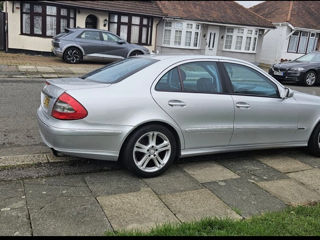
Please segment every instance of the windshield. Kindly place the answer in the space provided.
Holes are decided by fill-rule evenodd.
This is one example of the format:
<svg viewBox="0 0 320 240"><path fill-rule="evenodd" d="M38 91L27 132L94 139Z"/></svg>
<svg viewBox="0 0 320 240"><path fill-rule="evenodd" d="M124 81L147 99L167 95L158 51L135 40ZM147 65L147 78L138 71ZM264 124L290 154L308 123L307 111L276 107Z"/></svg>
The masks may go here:
<svg viewBox="0 0 320 240"><path fill-rule="evenodd" d="M94 81L104 83L109 83L109 84L118 82L139 71L145 68L158 61L158 60L147 58L142 58L138 57L140 58L130 58L113 63L89 73L83 76L82 79Z"/></svg>
<svg viewBox="0 0 320 240"><path fill-rule="evenodd" d="M320 62L320 54L318 53L310 53L308 54L296 59L295 61L302 62Z"/></svg>

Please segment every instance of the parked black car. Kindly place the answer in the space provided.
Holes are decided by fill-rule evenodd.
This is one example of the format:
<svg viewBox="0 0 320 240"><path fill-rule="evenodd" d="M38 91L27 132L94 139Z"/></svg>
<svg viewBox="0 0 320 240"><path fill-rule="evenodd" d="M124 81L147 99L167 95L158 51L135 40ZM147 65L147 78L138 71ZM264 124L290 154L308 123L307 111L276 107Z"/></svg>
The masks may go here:
<svg viewBox="0 0 320 240"><path fill-rule="evenodd" d="M307 86L314 86L315 84L320 82L320 52L312 52L296 59L292 61L284 62L278 64L274 64L269 70L269 74L271 75L279 81L292 81L298 83L302 83Z"/></svg>

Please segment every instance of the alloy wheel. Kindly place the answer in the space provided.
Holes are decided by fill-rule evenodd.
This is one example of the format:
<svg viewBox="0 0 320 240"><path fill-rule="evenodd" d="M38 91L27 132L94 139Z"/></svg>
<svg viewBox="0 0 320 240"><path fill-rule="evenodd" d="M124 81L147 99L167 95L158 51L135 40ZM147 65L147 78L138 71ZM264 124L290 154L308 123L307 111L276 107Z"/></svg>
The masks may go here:
<svg viewBox="0 0 320 240"><path fill-rule="evenodd" d="M164 167L169 160L172 151L170 142L168 138L164 134L157 131L153 131L145 134L138 139L135 144L133 150L133 157L135 165L141 170L145 172L149 172L149 173L158 171Z"/></svg>
<svg viewBox="0 0 320 240"><path fill-rule="evenodd" d="M68 51L67 49L66 57L67 61L71 63L76 63L80 61L80 54L78 50L76 49L69 49Z"/></svg>
<svg viewBox="0 0 320 240"><path fill-rule="evenodd" d="M315 73L311 72L309 72L306 77L306 83L309 87L310 86L314 85L316 81L316 77Z"/></svg>

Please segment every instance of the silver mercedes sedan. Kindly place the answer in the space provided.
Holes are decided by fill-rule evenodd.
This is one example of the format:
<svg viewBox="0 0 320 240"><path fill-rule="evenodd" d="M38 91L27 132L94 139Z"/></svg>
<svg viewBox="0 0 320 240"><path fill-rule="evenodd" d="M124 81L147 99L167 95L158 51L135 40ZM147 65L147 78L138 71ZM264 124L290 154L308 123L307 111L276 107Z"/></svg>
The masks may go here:
<svg viewBox="0 0 320 240"><path fill-rule="evenodd" d="M187 56L141 56L129 58L106 66L80 78L48 79L41 93L41 104L37 112L39 126L42 139L54 152L95 159L121 161L129 170L142 177L154 177L164 172L177 158L222 152L256 149L307 146L312 154L320 157L320 97L297 92L285 87L261 69L245 61L230 58L202 56Z"/></svg>

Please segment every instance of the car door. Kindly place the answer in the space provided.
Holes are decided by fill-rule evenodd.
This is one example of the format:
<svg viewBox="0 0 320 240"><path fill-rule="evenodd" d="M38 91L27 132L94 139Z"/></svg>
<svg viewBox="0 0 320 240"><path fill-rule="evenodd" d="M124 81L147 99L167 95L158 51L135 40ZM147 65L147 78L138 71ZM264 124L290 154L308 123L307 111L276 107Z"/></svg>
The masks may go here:
<svg viewBox="0 0 320 240"><path fill-rule="evenodd" d="M103 50L103 43L101 39L101 35L100 31L96 31L84 30L76 39L77 43L83 48L86 55L90 54L101 53Z"/></svg>
<svg viewBox="0 0 320 240"><path fill-rule="evenodd" d="M217 64L213 61L195 61L174 66L169 69L159 77L155 86L152 90L152 95L154 99L159 105L181 128L185 139L185 148L205 148L217 146L227 146L230 140L233 131L234 109L232 97L224 93L225 88L220 76Z"/></svg>
<svg viewBox="0 0 320 240"><path fill-rule="evenodd" d="M103 51L100 53L107 55L119 56L126 57L128 52L128 47L126 42L119 42L120 38L110 33L106 32L102 32L102 37Z"/></svg>
<svg viewBox="0 0 320 240"><path fill-rule="evenodd" d="M294 98L290 98L284 99L280 98L279 93L278 86L265 75L249 66L228 62L224 63L226 75L229 78L235 109L234 132L229 145L256 144L268 144L294 142L298 129L298 107Z"/></svg>

